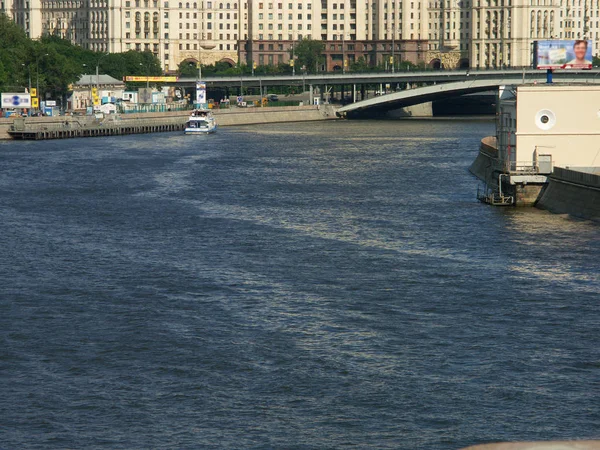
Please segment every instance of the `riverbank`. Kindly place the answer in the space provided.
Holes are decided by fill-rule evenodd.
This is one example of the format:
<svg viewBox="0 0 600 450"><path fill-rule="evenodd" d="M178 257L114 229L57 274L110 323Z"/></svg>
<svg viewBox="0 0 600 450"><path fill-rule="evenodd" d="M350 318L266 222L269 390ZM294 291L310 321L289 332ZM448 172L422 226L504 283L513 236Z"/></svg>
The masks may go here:
<svg viewBox="0 0 600 450"><path fill-rule="evenodd" d="M29 117L22 119L4 118L0 119L0 139L12 139L8 133L10 128L14 123L15 129L48 138L82 137L182 130L190 111L178 111L161 113L141 113L121 115L109 115L101 119L89 116ZM336 118L334 106L310 106L271 107L259 108L233 108L225 110L214 110L219 126L249 125L285 122L298 122L327 120Z"/></svg>

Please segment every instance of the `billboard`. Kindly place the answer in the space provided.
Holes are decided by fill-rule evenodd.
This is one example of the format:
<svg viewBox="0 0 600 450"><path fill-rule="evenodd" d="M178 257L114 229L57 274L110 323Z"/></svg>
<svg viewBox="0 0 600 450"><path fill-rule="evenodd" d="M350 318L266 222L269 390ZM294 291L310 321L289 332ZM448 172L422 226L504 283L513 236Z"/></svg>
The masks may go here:
<svg viewBox="0 0 600 450"><path fill-rule="evenodd" d="M535 41L535 64L537 69L592 69L592 41L584 40L545 40L545 41Z"/></svg>
<svg viewBox="0 0 600 450"><path fill-rule="evenodd" d="M1 97L1 108L11 109L14 108L31 108L31 98L30 94L16 93L2 93L0 99Z"/></svg>
<svg viewBox="0 0 600 450"><path fill-rule="evenodd" d="M124 79L125 82L176 82L179 78L175 76L125 76Z"/></svg>
<svg viewBox="0 0 600 450"><path fill-rule="evenodd" d="M200 81L196 83L196 101L195 103L201 107L205 107L206 103L207 103L206 98L206 84Z"/></svg>

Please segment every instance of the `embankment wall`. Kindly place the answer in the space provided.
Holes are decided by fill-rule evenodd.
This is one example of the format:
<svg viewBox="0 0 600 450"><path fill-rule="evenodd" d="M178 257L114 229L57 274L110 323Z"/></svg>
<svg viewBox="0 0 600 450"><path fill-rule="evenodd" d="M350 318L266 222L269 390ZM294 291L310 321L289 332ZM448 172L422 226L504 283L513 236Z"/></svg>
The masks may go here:
<svg viewBox="0 0 600 450"><path fill-rule="evenodd" d="M548 185L536 205L539 208L548 210L554 213L565 214L596 221L600 221L600 174L594 173L588 173L575 170L556 167L553 174L549 178Z"/></svg>
<svg viewBox="0 0 600 450"><path fill-rule="evenodd" d="M494 176L494 171L498 170L500 165L498 161L498 152L496 146L496 138L493 136L489 136L482 139L480 146L479 152L475 160L470 167L469 171L478 178L488 184L495 184L497 181Z"/></svg>
<svg viewBox="0 0 600 450"><path fill-rule="evenodd" d="M336 118L335 107L327 105L315 106L302 106L254 108L233 108L226 110L213 110L219 126L247 125L286 122L297 122L327 120ZM123 126L144 126L171 123L184 124L189 116L189 111L179 111L175 112L125 114L116 116L107 116L102 122L113 126L119 124ZM26 127L34 129L72 129L93 128L98 126L99 121L93 117L83 116L60 116L58 117L29 117L25 119ZM8 131L13 122L14 118L0 118L0 139L10 139Z"/></svg>

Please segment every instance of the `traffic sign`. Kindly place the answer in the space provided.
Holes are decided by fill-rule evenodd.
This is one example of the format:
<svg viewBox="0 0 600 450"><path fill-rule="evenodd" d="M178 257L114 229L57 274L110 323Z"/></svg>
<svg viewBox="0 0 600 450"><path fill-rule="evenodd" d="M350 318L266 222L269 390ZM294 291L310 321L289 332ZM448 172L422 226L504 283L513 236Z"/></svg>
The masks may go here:
<svg viewBox="0 0 600 450"><path fill-rule="evenodd" d="M31 104L32 108L38 108L39 106L38 98L37 97L33 97L31 100Z"/></svg>
<svg viewBox="0 0 600 450"><path fill-rule="evenodd" d="M37 97L37 89L35 88L31 88L30 91L31 96L33 97Z"/></svg>

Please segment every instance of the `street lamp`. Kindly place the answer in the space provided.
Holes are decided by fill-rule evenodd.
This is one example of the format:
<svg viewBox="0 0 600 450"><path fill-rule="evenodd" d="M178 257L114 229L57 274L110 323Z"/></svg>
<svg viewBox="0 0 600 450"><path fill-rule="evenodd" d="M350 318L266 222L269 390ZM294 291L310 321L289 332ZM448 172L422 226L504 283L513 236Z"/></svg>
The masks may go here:
<svg viewBox="0 0 600 450"><path fill-rule="evenodd" d="M392 73L395 73L395 38L396 30L394 26L391 30L392 36L392 42L391 57Z"/></svg>
<svg viewBox="0 0 600 450"><path fill-rule="evenodd" d="M27 65L28 72L28 88L29 94L31 91L31 72L30 67L31 66ZM26 64L23 63L21 64L24 68L26 65Z"/></svg>
<svg viewBox="0 0 600 450"><path fill-rule="evenodd" d="M295 68L294 51L294 37L292 33L292 53L291 57L292 71L293 71L292 75L295 76Z"/></svg>
<svg viewBox="0 0 600 450"><path fill-rule="evenodd" d="M36 93L39 99L43 97L40 95L39 84L39 62L40 56L36 56ZM45 54L40 57L42 57L49 56L48 52L47 54L46 52Z"/></svg>
<svg viewBox="0 0 600 450"><path fill-rule="evenodd" d="M146 89L149 89L149 64L147 64L146 67ZM144 65L144 64L140 62L139 64L142 68Z"/></svg>
<svg viewBox="0 0 600 450"><path fill-rule="evenodd" d="M202 50L211 50L215 48L217 44L212 44L208 43L208 44L200 42L198 45L198 81L201 81L202 77L201 66L202 65L201 60L201 55Z"/></svg>
<svg viewBox="0 0 600 450"><path fill-rule="evenodd" d="M89 95L90 93L89 102L86 98L86 108L89 106L93 106L93 101L92 84L92 80L91 75L88 75L89 91ZM85 68L88 66L84 62L83 67Z"/></svg>
<svg viewBox="0 0 600 450"><path fill-rule="evenodd" d="M96 66L96 85L98 92L99 90L99 65L102 58L108 55L107 53L103 53L98 59Z"/></svg>

